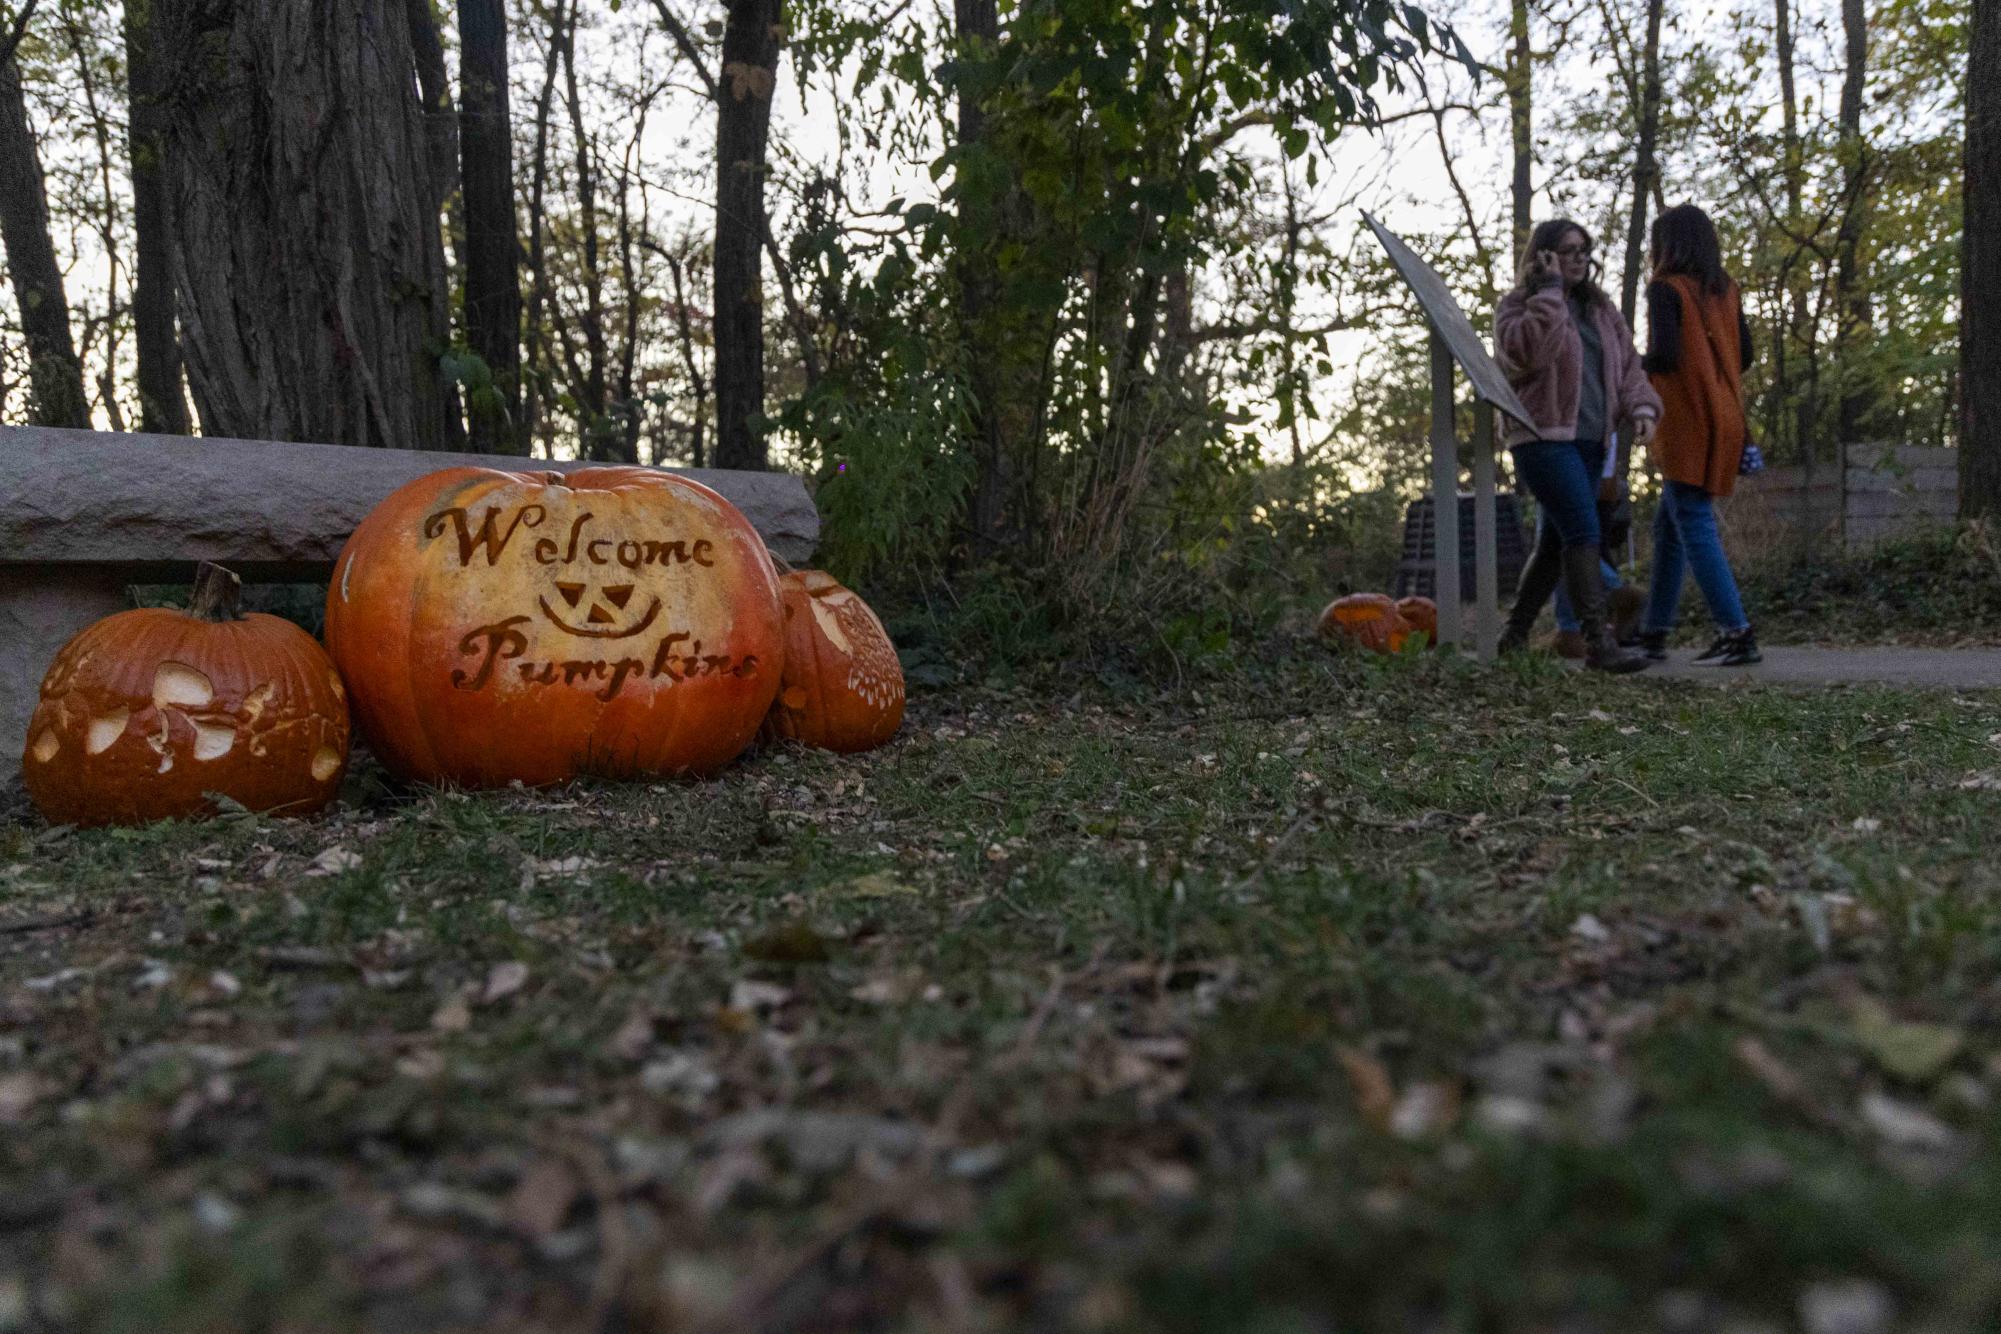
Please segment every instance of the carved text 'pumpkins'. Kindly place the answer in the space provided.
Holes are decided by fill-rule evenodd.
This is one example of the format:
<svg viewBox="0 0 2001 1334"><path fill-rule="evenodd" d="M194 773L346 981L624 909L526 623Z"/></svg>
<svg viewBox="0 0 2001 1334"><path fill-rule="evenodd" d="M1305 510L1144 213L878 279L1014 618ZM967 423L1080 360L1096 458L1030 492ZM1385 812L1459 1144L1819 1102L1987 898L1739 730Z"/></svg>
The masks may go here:
<svg viewBox="0 0 2001 1334"><path fill-rule="evenodd" d="M715 771L751 742L778 688L784 645L776 584L761 538L743 515L713 490L680 476L639 468L608 467L529 475L459 467L414 480L385 499L354 532L337 562L328 600L327 641L352 693L357 720L382 762L406 778L471 786L557 783L585 773L619 777Z"/></svg>
<svg viewBox="0 0 2001 1334"><path fill-rule="evenodd" d="M787 629L783 684L766 723L767 734L843 753L868 750L886 743L900 727L905 698L903 674L894 647L878 618L862 599L820 570L790 572L779 581Z"/></svg>
<svg viewBox="0 0 2001 1334"><path fill-rule="evenodd" d="M255 810L302 815L327 805L339 787L348 754L349 720L341 682L319 644L301 628L273 615L237 613L237 577L214 565L202 566L192 610L142 609L119 613L85 628L62 649L47 672L29 728L22 773L30 798L50 820L85 825L140 822L213 813L212 792Z"/></svg>

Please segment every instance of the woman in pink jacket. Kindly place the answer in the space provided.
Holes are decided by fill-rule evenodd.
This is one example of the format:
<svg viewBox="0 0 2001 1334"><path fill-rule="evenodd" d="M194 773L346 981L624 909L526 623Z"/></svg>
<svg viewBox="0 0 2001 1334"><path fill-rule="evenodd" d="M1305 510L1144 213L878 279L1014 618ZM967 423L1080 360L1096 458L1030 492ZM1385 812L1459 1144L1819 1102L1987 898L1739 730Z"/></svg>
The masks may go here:
<svg viewBox="0 0 2001 1334"><path fill-rule="evenodd" d="M1631 672L1648 666L1647 658L1621 650L1609 625L1600 560L1598 502L1602 493L1616 494L1627 442L1646 442L1660 417L1661 401L1644 374L1628 325L1596 281L1592 236L1574 222L1554 218L1535 227L1514 289L1501 299L1494 319L1497 359L1534 421L1533 429L1509 421L1503 443L1511 450L1518 479L1532 492L1548 519L1526 569L1500 645L1503 653L1522 649L1545 602L1561 580L1570 596L1586 640L1586 666L1600 671ZM1608 448L1616 432L1622 448Z"/></svg>

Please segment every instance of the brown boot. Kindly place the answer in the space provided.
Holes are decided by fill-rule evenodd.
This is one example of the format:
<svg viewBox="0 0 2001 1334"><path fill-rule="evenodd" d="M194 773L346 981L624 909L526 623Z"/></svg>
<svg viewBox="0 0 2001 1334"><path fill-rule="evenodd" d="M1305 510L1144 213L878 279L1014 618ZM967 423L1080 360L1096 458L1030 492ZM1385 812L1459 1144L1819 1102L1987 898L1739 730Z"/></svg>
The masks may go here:
<svg viewBox="0 0 2001 1334"><path fill-rule="evenodd" d="M1603 584L1599 553L1595 545L1568 548L1562 552L1563 578L1581 626L1586 648L1584 660L1587 669L1618 674L1636 672L1651 665L1645 656L1622 649L1614 638L1607 618L1605 589Z"/></svg>
<svg viewBox="0 0 2001 1334"><path fill-rule="evenodd" d="M1504 655L1527 649L1532 630L1544 606L1563 577L1562 549L1553 525L1544 524L1541 538L1520 577L1517 595L1498 645L1498 652Z"/></svg>
<svg viewBox="0 0 2001 1334"><path fill-rule="evenodd" d="M1552 641L1552 647L1559 657L1570 660L1581 660L1587 656L1587 646L1585 638L1581 630L1559 630Z"/></svg>

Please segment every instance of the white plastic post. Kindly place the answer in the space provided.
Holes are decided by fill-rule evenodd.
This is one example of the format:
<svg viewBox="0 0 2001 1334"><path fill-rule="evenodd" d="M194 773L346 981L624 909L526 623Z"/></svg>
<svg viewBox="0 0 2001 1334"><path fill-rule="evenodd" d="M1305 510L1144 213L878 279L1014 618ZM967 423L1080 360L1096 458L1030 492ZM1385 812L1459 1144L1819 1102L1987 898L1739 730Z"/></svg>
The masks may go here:
<svg viewBox="0 0 2001 1334"><path fill-rule="evenodd" d="M1476 422L1473 463L1474 521L1476 588L1476 642L1480 662L1492 662L1497 655L1499 629L1494 414L1493 406L1481 401L1475 408Z"/></svg>
<svg viewBox="0 0 2001 1334"><path fill-rule="evenodd" d="M1440 645L1458 646L1462 643L1458 513L1458 467L1454 415L1454 360L1444 336L1433 326L1430 336L1432 392L1431 418L1432 476L1434 519L1435 594Z"/></svg>

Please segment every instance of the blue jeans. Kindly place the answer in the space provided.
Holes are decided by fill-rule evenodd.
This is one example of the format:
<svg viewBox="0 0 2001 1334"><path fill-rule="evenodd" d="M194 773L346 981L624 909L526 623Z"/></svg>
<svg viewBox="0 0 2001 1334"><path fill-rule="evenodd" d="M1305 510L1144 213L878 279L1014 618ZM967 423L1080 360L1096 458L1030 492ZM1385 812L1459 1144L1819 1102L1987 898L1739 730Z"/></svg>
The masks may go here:
<svg viewBox="0 0 2001 1334"><path fill-rule="evenodd" d="M1668 480L1653 525L1653 557L1649 598L1642 627L1649 632L1664 632L1674 628L1686 573L1692 572L1718 630L1729 634L1747 629L1749 624L1727 557L1723 550L1710 496L1698 486Z"/></svg>
<svg viewBox="0 0 2001 1334"><path fill-rule="evenodd" d="M1553 523L1563 548L1586 546L1596 548L1602 543L1597 508L1598 485L1605 461L1604 441L1537 441L1515 446L1512 452L1518 477L1534 496L1543 514Z"/></svg>

